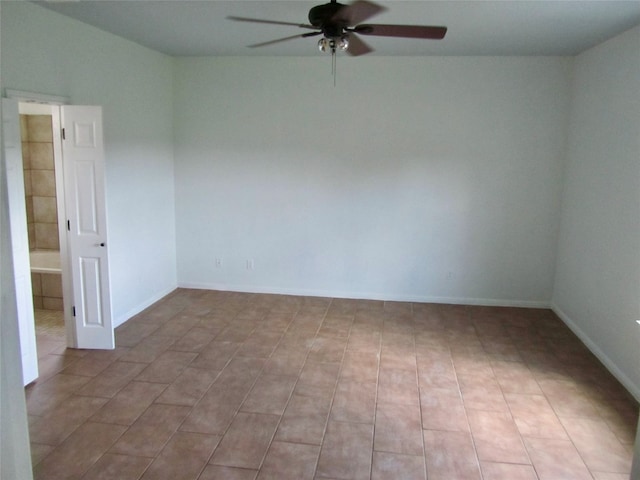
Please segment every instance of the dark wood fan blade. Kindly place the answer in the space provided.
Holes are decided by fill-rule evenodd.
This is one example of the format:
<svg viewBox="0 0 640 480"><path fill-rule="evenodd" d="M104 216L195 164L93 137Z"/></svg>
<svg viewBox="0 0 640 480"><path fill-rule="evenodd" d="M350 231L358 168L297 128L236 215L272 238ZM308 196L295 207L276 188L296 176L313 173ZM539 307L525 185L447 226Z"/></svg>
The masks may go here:
<svg viewBox="0 0 640 480"><path fill-rule="evenodd" d="M352 30L361 35L369 35L406 38L437 39L443 39L447 31L447 27L439 26L396 25L374 24L358 25Z"/></svg>
<svg viewBox="0 0 640 480"><path fill-rule="evenodd" d="M322 34L321 30L316 32L311 32L303 34L299 34L269 41L251 45L248 45L249 48L254 48L266 46L294 39L310 37Z"/></svg>
<svg viewBox="0 0 640 480"><path fill-rule="evenodd" d="M342 8L332 17L332 21L340 23L344 23L348 26L353 26L358 24L386 10L386 8L366 0L356 0L356 1Z"/></svg>
<svg viewBox="0 0 640 480"><path fill-rule="evenodd" d="M256 23L277 25L292 26L303 28L316 30L316 27L306 24L299 24L290 22L276 21L262 19L258 19L243 17L231 16L227 16L227 19L235 21L244 22Z"/></svg>
<svg viewBox="0 0 640 480"><path fill-rule="evenodd" d="M355 33L351 32L349 35L349 44L346 52L352 56L358 56L366 54L371 52L374 50L370 46L361 39Z"/></svg>

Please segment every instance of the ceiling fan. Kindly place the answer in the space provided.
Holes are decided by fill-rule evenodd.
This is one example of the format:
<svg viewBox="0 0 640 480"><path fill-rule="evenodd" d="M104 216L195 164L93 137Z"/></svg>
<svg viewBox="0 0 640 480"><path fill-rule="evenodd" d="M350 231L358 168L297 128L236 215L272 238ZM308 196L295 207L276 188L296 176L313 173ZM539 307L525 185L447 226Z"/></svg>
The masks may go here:
<svg viewBox="0 0 640 480"><path fill-rule="evenodd" d="M236 21L291 26L306 29L313 31L259 43L248 46L252 48L266 46L298 38L304 38L322 35L318 43L319 51L328 52L335 56L336 50L344 50L352 56L364 55L374 50L358 36L362 35L404 38L433 39L443 39L447 31L447 27L437 26L374 24L360 23L386 10L386 8L366 0L357 0L347 5L339 3L335 0L311 8L308 15L309 24L300 24L289 22L231 16L226 18Z"/></svg>

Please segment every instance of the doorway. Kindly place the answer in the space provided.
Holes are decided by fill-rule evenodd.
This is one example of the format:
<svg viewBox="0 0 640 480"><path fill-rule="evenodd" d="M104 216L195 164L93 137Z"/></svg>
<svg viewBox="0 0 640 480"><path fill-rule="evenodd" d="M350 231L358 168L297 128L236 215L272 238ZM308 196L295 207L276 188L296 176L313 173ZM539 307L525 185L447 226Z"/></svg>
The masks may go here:
<svg viewBox="0 0 640 480"><path fill-rule="evenodd" d="M62 269L67 267L61 261L61 245L66 245L65 230L59 225L64 217L64 211L60 211L64 205L64 188L58 149L54 148L53 105L30 102L19 102L20 128L25 191L26 219L27 223L36 345L39 359L51 352L63 350L67 345L64 300L63 278L69 274Z"/></svg>
<svg viewBox="0 0 640 480"><path fill-rule="evenodd" d="M2 109L10 229L24 381L25 385L38 378L36 342L30 261L24 171L19 106L20 102L45 104L51 111L53 171L49 162L48 176L55 179L55 195L51 195L51 181L48 186L50 199L39 199L41 207L34 206L32 214L35 224L37 207L42 212L57 207L57 224L50 220L49 230L58 231L59 267L62 283L52 288L63 294L59 297L49 295L46 301L49 306L62 303L66 336L66 346L74 348L111 349L115 347L111 313L107 240L105 180L102 110L100 106L71 106L53 97L7 90ZM50 254L56 241L50 238L44 242ZM47 176L42 173L29 172L31 176ZM36 284L36 293L42 293ZM33 188L32 177L28 183Z"/></svg>

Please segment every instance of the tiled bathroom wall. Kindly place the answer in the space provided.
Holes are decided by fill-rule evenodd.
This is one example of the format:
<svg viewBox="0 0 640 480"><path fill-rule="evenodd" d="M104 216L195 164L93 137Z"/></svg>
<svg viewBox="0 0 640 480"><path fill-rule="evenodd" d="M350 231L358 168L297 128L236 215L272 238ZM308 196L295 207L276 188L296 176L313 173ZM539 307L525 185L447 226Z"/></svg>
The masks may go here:
<svg viewBox="0 0 640 480"><path fill-rule="evenodd" d="M58 222L51 115L20 115L27 217L29 245L29 250L59 250ZM38 309L57 310L63 310L61 275L57 274L49 274L31 273L34 308Z"/></svg>
<svg viewBox="0 0 640 480"><path fill-rule="evenodd" d="M31 273L34 309L52 310L63 311L63 298L61 274L36 273Z"/></svg>
<svg viewBox="0 0 640 480"><path fill-rule="evenodd" d="M57 207L51 116L47 115L21 115L21 127L24 173L30 250L59 250Z"/></svg>

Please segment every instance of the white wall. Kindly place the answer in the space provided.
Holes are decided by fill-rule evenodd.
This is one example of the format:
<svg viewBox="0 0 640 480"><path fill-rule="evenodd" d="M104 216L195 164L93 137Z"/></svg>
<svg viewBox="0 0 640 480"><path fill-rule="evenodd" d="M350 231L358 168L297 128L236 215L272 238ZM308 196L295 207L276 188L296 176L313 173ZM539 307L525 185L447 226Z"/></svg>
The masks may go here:
<svg viewBox="0 0 640 480"><path fill-rule="evenodd" d="M634 320L640 319L640 26L631 30L576 57L568 140L568 149L556 278L553 294L553 307L627 387L640 399L640 331Z"/></svg>
<svg viewBox="0 0 640 480"><path fill-rule="evenodd" d="M179 285L189 286L407 300L432 300L470 303L548 305L553 282L571 65L571 58L433 58L338 58L336 88L330 74L330 56L299 58L181 58L175 60L175 111L176 193ZM254 259L255 270L246 270L246 259ZM215 257L223 259L221 268L215 267Z"/></svg>
<svg viewBox="0 0 640 480"><path fill-rule="evenodd" d="M27 414L22 375L20 343L17 318L16 294L14 284L11 242L9 227L8 201L5 169L4 148L0 148L0 155L0 313L0 447L0 478L10 478L31 480L32 476Z"/></svg>
<svg viewBox="0 0 640 480"><path fill-rule="evenodd" d="M175 240L175 223L173 173L172 64L171 58L27 2L3 2L1 38L3 54L1 70L3 87L70 97L73 104L103 105L107 184L108 235L114 319L117 325L176 287Z"/></svg>
<svg viewBox="0 0 640 480"><path fill-rule="evenodd" d="M32 474L30 448L25 397L24 393L19 333L18 329L16 296L10 228L5 153L3 138L3 128L0 128L0 478L32 480Z"/></svg>

